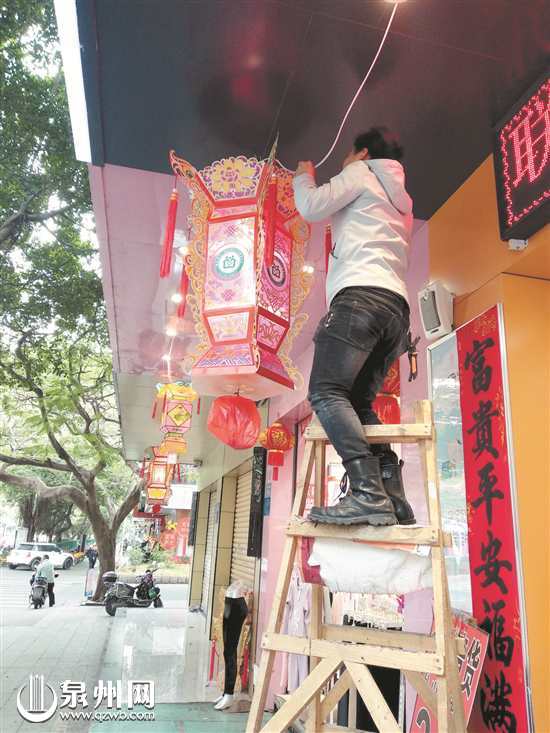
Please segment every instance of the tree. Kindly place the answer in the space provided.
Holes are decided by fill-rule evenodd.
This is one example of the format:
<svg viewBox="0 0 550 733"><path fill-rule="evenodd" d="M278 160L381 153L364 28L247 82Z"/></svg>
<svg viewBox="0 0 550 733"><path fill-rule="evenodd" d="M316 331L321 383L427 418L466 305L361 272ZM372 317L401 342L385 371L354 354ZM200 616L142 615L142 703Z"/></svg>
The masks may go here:
<svg viewBox="0 0 550 733"><path fill-rule="evenodd" d="M21 522L27 530L26 541L34 541L36 534L47 534L51 542L55 536L56 541L60 541L65 533L72 529L74 505L61 500L48 500L35 492L5 485L3 493L8 502L17 506Z"/></svg>
<svg viewBox="0 0 550 733"><path fill-rule="evenodd" d="M98 548L101 573L115 569L116 536L122 522L138 502L141 486L134 470L124 462L119 441L120 434L113 393L110 356L96 349L96 343L80 339L76 344L57 334L50 339L41 338L36 345L21 338L10 358L9 351L5 350L0 365L8 389L3 396L3 426L0 452L0 481L25 493L37 495L38 501L69 500L90 520ZM102 591L99 583L96 595Z"/></svg>
<svg viewBox="0 0 550 733"><path fill-rule="evenodd" d="M122 457L106 324L86 167L74 160L68 111L52 1L6 0L0 6L0 254L0 379L3 414L0 441L0 482L43 499L70 501L88 517L95 535L102 572L114 569L116 535L120 525L139 499L140 482Z"/></svg>

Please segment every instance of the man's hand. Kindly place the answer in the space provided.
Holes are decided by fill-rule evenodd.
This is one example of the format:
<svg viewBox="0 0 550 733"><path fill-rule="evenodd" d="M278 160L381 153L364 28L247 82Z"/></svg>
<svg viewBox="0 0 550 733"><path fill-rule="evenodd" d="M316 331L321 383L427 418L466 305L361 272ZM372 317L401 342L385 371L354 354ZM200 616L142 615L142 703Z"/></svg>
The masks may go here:
<svg viewBox="0 0 550 733"><path fill-rule="evenodd" d="M315 170L314 165L312 161L300 161L294 175L296 177L306 173L310 175L315 179Z"/></svg>

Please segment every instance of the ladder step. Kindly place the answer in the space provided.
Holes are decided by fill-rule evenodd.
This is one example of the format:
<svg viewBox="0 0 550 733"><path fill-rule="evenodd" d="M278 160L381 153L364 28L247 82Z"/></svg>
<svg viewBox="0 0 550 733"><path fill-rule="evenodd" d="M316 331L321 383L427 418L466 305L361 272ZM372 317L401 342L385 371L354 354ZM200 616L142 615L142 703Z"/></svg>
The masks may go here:
<svg viewBox="0 0 550 733"><path fill-rule="evenodd" d="M286 529L286 534L291 536L312 537L335 538L375 543L384 543L435 546L440 544L440 534L438 529L430 526L411 527L396 525L388 527L372 527L365 525L355 526L351 525L343 526L316 524L304 518L294 516L289 522ZM449 533L441 533L442 546L449 547L453 545Z"/></svg>
<svg viewBox="0 0 550 733"><path fill-rule="evenodd" d="M364 426L365 437L368 439L369 443L415 443L421 441L433 439L433 428L431 424L417 423L410 424L389 424L368 426ZM305 430L305 439L308 441L324 441L329 442L325 432L319 423L315 421Z"/></svg>
<svg viewBox="0 0 550 733"><path fill-rule="evenodd" d="M345 664L346 661L377 665L391 668L431 673L438 675L443 674L443 655L431 652L405 650L378 645L337 642L267 632L263 635L261 645L262 649L267 650L292 653L316 657L320 659L339 657Z"/></svg>

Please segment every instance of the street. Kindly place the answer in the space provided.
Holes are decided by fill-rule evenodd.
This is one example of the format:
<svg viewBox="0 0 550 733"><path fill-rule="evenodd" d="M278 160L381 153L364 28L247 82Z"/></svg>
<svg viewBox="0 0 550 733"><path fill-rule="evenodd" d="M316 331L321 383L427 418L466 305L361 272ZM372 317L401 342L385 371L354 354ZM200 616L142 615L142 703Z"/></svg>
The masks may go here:
<svg viewBox="0 0 550 733"><path fill-rule="evenodd" d="M177 703L205 699L205 694L215 694L204 688L207 653L201 666L195 656L201 643L194 638L195 632L202 637L204 633L204 619L196 614L187 614L187 584L160 585L165 609L119 609L115 618L108 617L103 606L82 606L87 562L66 571L60 570L55 589L57 605L36 610L28 605L30 571L0 568L0 657L2 675L0 689L0 730L18 732L39 730L45 733L60 733L64 731L87 731L90 727L90 721L62 721L59 713L48 722L39 725L25 722L17 711L17 696L20 689L29 683L29 674L43 674L46 683L59 691L61 683L70 681L84 685L92 708L94 691L100 680L120 681L125 690L131 679L152 679L155 683L155 699L157 703ZM188 665L183 664L188 645L192 648ZM146 730L159 730L157 723L146 723ZM107 731L107 725L101 724L101 730ZM183 682L186 670L190 677Z"/></svg>
<svg viewBox="0 0 550 733"><path fill-rule="evenodd" d="M5 566L0 566L0 615L7 609L20 609L29 607L30 580L32 572L22 567L12 570ZM58 575L55 581L56 606L79 605L84 598L84 584L89 562L85 561L67 570L55 570Z"/></svg>

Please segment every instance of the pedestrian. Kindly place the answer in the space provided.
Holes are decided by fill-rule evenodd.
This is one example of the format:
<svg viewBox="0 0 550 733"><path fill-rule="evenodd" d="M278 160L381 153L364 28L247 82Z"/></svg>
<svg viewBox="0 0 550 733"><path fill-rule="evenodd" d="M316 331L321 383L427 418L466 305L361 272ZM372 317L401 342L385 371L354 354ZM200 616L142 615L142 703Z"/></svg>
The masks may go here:
<svg viewBox="0 0 550 733"><path fill-rule="evenodd" d="M362 425L380 423L372 404L391 365L406 349L409 330L409 306L405 281L413 219L412 201L405 188L405 175L401 161L403 150L396 137L384 127L377 127L359 135L343 163L343 170L328 183L317 187L314 166L310 161L299 163L293 182L296 207L305 220L313 222L331 217L333 239L326 282L327 314L321 319L314 336L315 348L308 395L311 404L327 435L342 459L351 488L335 507L312 507L309 518L320 523L386 525L415 523L414 515L405 497L401 475L401 464L389 445L368 446Z"/></svg>
<svg viewBox="0 0 550 733"><path fill-rule="evenodd" d="M42 561L38 566L36 572L37 577L42 577L46 579L48 584L47 589L49 601L49 608L55 605L54 585L55 581L54 567L52 562L49 558L49 555L45 554L42 559Z"/></svg>
<svg viewBox="0 0 550 733"><path fill-rule="evenodd" d="M90 569L95 567L95 564L98 556L98 552L95 546L90 546L87 550L85 554L88 559L89 563L89 567Z"/></svg>

